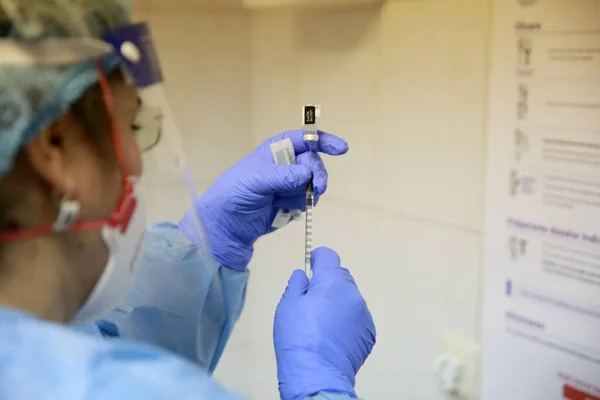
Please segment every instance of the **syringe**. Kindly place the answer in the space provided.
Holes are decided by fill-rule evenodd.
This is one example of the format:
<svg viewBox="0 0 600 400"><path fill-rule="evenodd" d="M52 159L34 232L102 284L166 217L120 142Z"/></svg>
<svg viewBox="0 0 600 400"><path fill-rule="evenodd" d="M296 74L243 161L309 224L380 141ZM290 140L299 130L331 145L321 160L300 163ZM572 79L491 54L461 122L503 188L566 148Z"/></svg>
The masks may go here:
<svg viewBox="0 0 600 400"><path fill-rule="evenodd" d="M305 272L310 279L311 276L311 255L313 247L312 242L313 209L315 201L314 185L311 177L311 179L307 186L306 195L305 231L305 245L304 266ZM303 140L308 143L310 153L315 148L319 140L318 121L320 117L320 106L312 105L305 105L303 108L303 121L304 131ZM312 172L312 155L310 155L309 166Z"/></svg>

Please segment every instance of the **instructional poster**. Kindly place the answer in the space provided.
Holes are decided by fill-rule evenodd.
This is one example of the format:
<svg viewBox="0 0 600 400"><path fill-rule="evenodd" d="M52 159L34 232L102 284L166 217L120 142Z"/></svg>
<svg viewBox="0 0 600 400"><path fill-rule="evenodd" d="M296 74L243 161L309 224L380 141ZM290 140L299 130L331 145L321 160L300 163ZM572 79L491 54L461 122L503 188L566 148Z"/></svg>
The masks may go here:
<svg viewBox="0 0 600 400"><path fill-rule="evenodd" d="M490 107L489 117L483 324L483 380L481 400L600 400L600 0L494 0L493 16Z"/></svg>

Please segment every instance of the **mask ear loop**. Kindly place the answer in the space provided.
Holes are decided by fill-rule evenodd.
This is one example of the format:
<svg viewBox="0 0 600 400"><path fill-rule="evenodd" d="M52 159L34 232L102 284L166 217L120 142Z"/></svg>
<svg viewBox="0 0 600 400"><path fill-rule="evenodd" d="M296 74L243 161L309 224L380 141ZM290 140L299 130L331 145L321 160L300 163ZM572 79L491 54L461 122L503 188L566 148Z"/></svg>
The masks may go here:
<svg viewBox="0 0 600 400"><path fill-rule="evenodd" d="M104 101L106 109L110 122L112 136L117 157L117 161L120 169L124 186L122 198L127 196L127 171L124 159L124 153L120 134L117 128L114 116L114 106L112 94L105 74L100 65L99 60L93 60L98 76L99 85L103 94ZM67 192L60 201L56 219L51 229L56 232L63 232L69 229L79 218L81 206L79 201L71 198ZM120 200L116 211L111 216L109 221L114 219L119 220L115 215L120 215L119 211L122 206L123 201Z"/></svg>
<svg viewBox="0 0 600 400"><path fill-rule="evenodd" d="M93 60L98 74L99 85L103 94L104 101L107 113L110 120L111 133L114 143L115 150L117 154L117 159L124 183L127 181L127 173L122 146L121 137L116 126L114 115L114 110L112 94L105 74L101 68L98 60ZM63 196L59 203L57 217L51 229L56 232L63 232L69 229L79 218L81 208L81 204L78 200L70 198L68 193Z"/></svg>
<svg viewBox="0 0 600 400"><path fill-rule="evenodd" d="M95 66L97 70L99 79L99 85L103 94L106 110L109 116L112 136L123 185L122 193L118 201L117 205L110 218L108 219L107 224L113 228L119 229L123 235L127 230L137 205L137 200L134 193L134 187L129 178L129 173L125 162L124 149L122 143L122 138L115 119L113 97L106 76L103 71L98 60L94 60Z"/></svg>
<svg viewBox="0 0 600 400"><path fill-rule="evenodd" d="M100 89L103 95L105 106L110 120L111 132L112 137L116 153L118 165L124 182L127 182L129 174L125 162L124 152L121 135L117 126L114 111L114 104L112 95L108 81L105 74L100 65L100 61L96 59L94 62L98 75Z"/></svg>

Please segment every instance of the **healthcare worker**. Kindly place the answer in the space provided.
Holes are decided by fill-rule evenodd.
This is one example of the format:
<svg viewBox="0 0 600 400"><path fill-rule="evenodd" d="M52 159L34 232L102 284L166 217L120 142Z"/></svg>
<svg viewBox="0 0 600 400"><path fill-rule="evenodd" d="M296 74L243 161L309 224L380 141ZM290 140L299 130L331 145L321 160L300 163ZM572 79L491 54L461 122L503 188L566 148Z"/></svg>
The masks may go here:
<svg viewBox="0 0 600 400"><path fill-rule="evenodd" d="M159 223L147 227L142 184L161 188L156 197L175 193L163 206L172 207L184 194L171 186L176 176L194 190L182 153L168 151L181 147L162 87L162 77L146 24L130 24L128 6L120 0L0 0L0 227L0 399L238 399L210 379L243 307L249 274L247 269L256 239L275 230L274 218L294 219L291 210L302 210L305 186L313 177L317 197L325 192L328 177L320 156L307 150L300 131L288 132L268 140L224 173L199 199L192 193L193 202L179 224ZM355 376L376 343L372 317L352 277L333 250L321 248L312 252L313 276L311 282L301 270L294 272L275 314L273 334L281 399L355 399ZM323 132L317 151L331 155L342 155L349 149L343 140ZM296 161L291 165L276 165L270 148L272 143L287 144Z"/></svg>

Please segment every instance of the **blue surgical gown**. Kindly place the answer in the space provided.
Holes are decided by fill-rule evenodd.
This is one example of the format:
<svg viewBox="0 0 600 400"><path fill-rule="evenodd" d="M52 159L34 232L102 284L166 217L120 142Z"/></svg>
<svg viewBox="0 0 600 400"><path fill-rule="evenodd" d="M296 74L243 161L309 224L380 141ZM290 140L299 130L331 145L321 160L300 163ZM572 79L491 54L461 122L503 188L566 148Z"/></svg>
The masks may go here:
<svg viewBox="0 0 600 400"><path fill-rule="evenodd" d="M0 399L115 399L122 398L145 399L195 399L231 400L243 398L225 390L209 377L216 366L243 307L249 272L236 271L201 257L194 246L183 236L175 224L162 223L149 226L143 263L133 289L125 302L104 320L90 326L80 327L68 327L41 320L19 311L0 308ZM345 395L321 393L310 398L316 400L346 400L351 398Z"/></svg>

